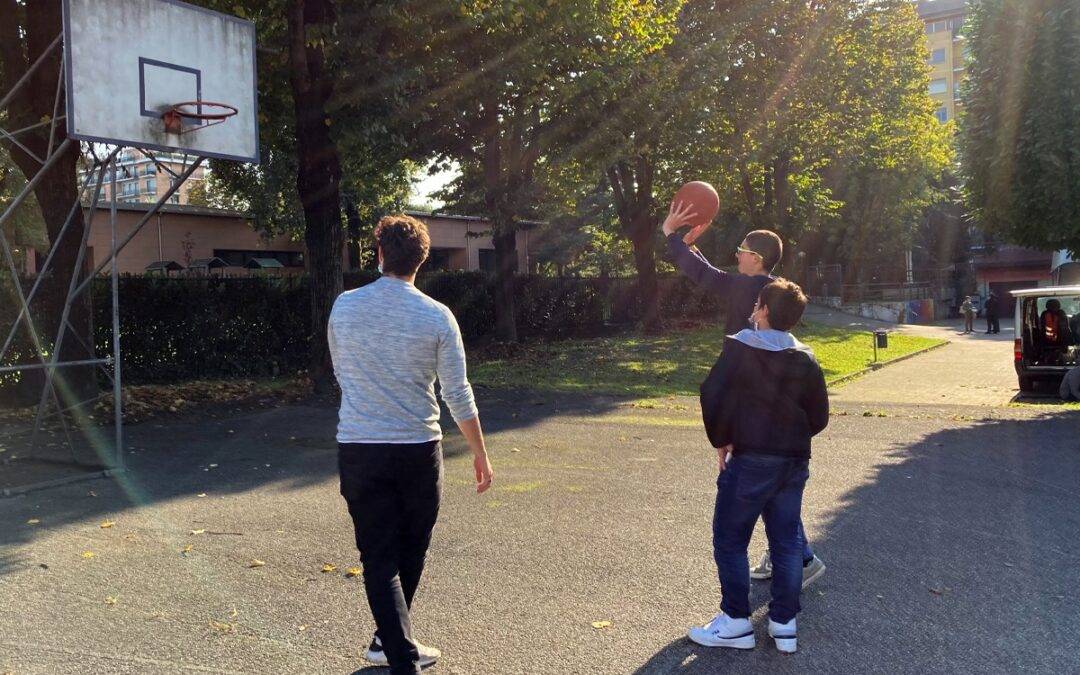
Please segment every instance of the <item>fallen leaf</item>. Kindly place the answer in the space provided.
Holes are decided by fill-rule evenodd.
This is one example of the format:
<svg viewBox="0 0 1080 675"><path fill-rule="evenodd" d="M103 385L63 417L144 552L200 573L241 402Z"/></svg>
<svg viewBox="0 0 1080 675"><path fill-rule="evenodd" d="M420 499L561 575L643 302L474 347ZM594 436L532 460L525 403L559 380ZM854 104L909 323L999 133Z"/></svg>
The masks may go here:
<svg viewBox="0 0 1080 675"><path fill-rule="evenodd" d="M118 601L118 596L107 596L105 599L105 604L110 605L116 605Z"/></svg>
<svg viewBox="0 0 1080 675"><path fill-rule="evenodd" d="M204 498L208 495L205 493L201 493L196 496L200 498Z"/></svg>
<svg viewBox="0 0 1080 675"><path fill-rule="evenodd" d="M600 621L593 621L591 624L594 629L602 629L607 628L612 626L612 622L608 620L602 620Z"/></svg>
<svg viewBox="0 0 1080 675"><path fill-rule="evenodd" d="M307 625L302 625L298 627L298 631L301 632L305 631L308 627Z"/></svg>
<svg viewBox="0 0 1080 675"><path fill-rule="evenodd" d="M225 634L229 634L235 632L235 625L227 622L222 622L211 619L209 621L209 625L212 629Z"/></svg>
<svg viewBox="0 0 1080 675"><path fill-rule="evenodd" d="M115 525L115 521L105 521L101 523L99 527L102 529L107 529L111 528Z"/></svg>
<svg viewBox="0 0 1080 675"><path fill-rule="evenodd" d="M40 523L40 519L32 518L27 521L28 526L29 525L36 525Z"/></svg>
<svg viewBox="0 0 1080 675"><path fill-rule="evenodd" d="M239 613L237 609L235 607L231 610L230 614L230 618L237 618Z"/></svg>
<svg viewBox="0 0 1080 675"><path fill-rule="evenodd" d="M98 496L96 492L92 491L88 491L88 496L92 497L96 497Z"/></svg>
<svg viewBox="0 0 1080 675"><path fill-rule="evenodd" d="M181 554L186 555L192 551L194 546L189 544L184 547L180 552Z"/></svg>
<svg viewBox="0 0 1080 675"><path fill-rule="evenodd" d="M249 563L248 568L256 568L260 567L265 566L266 562L256 559L254 559Z"/></svg>
<svg viewBox="0 0 1080 675"><path fill-rule="evenodd" d="M939 596L943 595L951 589L943 586L939 588L930 587L928 590L933 594Z"/></svg>
<svg viewBox="0 0 1080 675"><path fill-rule="evenodd" d="M191 530L189 534L192 535L200 535L205 533L205 529L199 529L197 530Z"/></svg>
<svg viewBox="0 0 1080 675"><path fill-rule="evenodd" d="M331 573L336 571L337 569L336 565L329 563L325 563L322 568L322 573Z"/></svg>
<svg viewBox="0 0 1080 675"><path fill-rule="evenodd" d="M347 569L345 576L348 578L352 578L359 577L362 573L362 569L359 567L351 567Z"/></svg>
<svg viewBox="0 0 1080 675"><path fill-rule="evenodd" d="M94 557L95 555L93 552L89 551L85 551L81 554L83 559L90 559Z"/></svg>

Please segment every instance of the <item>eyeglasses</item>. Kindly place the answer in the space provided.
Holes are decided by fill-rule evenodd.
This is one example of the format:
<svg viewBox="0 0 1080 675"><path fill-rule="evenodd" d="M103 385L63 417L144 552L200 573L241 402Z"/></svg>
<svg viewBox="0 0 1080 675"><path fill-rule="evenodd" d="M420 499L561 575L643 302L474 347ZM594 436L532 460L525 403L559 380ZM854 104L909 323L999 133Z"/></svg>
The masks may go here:
<svg viewBox="0 0 1080 675"><path fill-rule="evenodd" d="M763 256L755 251L741 247L742 246L736 246L736 254L744 253L748 253L752 254L761 259L763 259Z"/></svg>

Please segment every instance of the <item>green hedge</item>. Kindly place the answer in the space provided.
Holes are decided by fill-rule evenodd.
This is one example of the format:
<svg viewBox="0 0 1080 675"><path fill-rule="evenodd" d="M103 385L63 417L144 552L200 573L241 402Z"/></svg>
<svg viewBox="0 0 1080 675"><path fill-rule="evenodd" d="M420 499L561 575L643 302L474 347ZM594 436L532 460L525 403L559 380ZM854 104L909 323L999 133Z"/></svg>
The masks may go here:
<svg viewBox="0 0 1080 675"><path fill-rule="evenodd" d="M262 376L297 372L306 366L310 337L309 302L306 277L174 278L127 276L119 280L121 334L125 382L135 384L218 377ZM553 339L600 334L614 325L631 324L643 314L634 279L584 279L523 276L516 278L516 317L520 335L523 339ZM417 280L421 290L452 308L468 344L492 338L495 322L493 278L479 272L447 272L423 275ZM661 314L670 319L719 318L720 305L679 277L660 279ZM107 278L93 284L96 345L102 354L111 352L111 293ZM3 338L18 312L9 287L0 289L0 328ZM15 351L5 361L5 365L29 359L30 349L24 331L20 331ZM374 273L357 272L345 275L345 289L357 288L378 278ZM0 400L10 396L17 377L0 375Z"/></svg>

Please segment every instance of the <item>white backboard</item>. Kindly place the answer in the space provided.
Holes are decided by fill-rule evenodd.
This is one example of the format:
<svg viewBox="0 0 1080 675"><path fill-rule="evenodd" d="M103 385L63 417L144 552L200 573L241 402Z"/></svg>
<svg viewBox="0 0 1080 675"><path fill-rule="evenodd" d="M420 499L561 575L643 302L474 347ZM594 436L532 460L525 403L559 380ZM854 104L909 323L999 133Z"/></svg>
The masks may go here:
<svg viewBox="0 0 1080 675"><path fill-rule="evenodd" d="M254 162L259 162L255 48L255 25L251 22L174 0L63 0L68 135L76 139ZM161 115L170 105L196 99L235 106L239 112L220 124L199 128L189 125L182 134L166 133Z"/></svg>

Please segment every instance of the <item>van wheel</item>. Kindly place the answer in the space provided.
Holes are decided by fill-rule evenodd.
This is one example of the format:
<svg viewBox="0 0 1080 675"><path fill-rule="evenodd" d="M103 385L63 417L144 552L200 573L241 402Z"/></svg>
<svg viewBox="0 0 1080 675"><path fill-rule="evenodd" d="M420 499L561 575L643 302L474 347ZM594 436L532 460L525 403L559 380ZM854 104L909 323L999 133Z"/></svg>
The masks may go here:
<svg viewBox="0 0 1080 675"><path fill-rule="evenodd" d="M1019 389L1021 393L1032 393L1035 388L1035 383L1034 378L1027 376L1019 376Z"/></svg>

